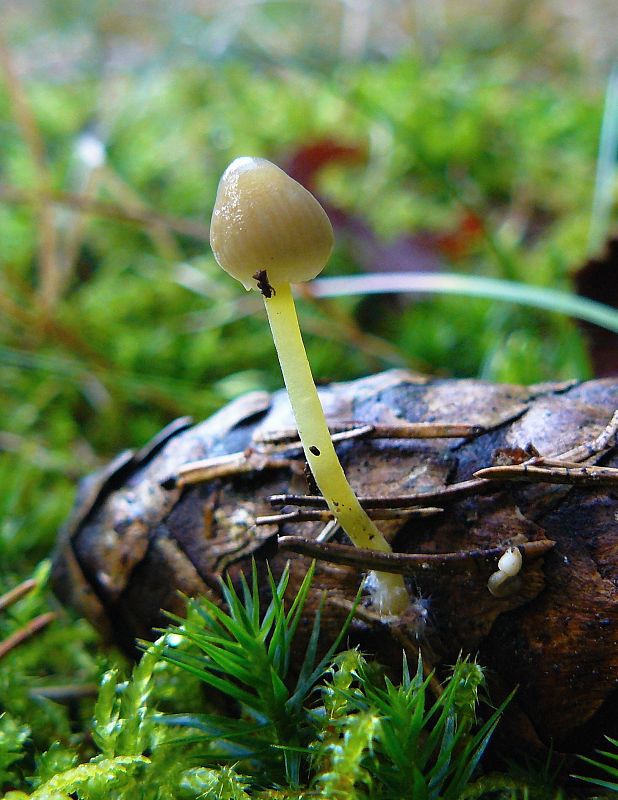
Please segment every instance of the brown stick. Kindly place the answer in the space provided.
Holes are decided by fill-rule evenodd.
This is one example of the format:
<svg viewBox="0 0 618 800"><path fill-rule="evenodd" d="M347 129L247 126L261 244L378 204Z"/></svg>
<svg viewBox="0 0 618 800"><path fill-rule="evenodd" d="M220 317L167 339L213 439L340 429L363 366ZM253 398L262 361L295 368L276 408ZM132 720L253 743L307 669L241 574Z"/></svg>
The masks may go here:
<svg viewBox="0 0 618 800"><path fill-rule="evenodd" d="M262 470L289 468L293 469L298 466L298 462L287 459L269 457L252 450L248 450L189 463L179 469L177 474L166 479L161 482L163 488L170 489L175 488L180 489L186 486L205 482L225 477Z"/></svg>
<svg viewBox="0 0 618 800"><path fill-rule="evenodd" d="M33 579L27 579L10 590L0 597L0 612L16 602L37 586L37 582Z"/></svg>
<svg viewBox="0 0 618 800"><path fill-rule="evenodd" d="M253 438L257 446L262 450L271 454L282 453L289 455L303 454L303 446L298 437L297 430L292 428L279 431L258 434ZM368 438L374 429L374 425L369 424L331 434L332 443Z"/></svg>
<svg viewBox="0 0 618 800"><path fill-rule="evenodd" d="M444 504L455 501L468 496L486 491L494 491L496 487L491 481L480 479L463 481L432 492L388 497L364 496L359 496L359 501L364 509L392 508L411 508L425 505L426 503L437 502ZM270 504L276 507L287 505L308 506L319 508L326 508L327 504L323 496L307 495L279 494L268 497Z"/></svg>
<svg viewBox="0 0 618 800"><path fill-rule="evenodd" d="M255 521L256 525L264 525L281 524L291 522L302 522L313 521L328 522L335 519L334 514L327 510L315 510L296 510L279 514L257 517ZM423 507L398 510L392 509L380 509L370 510L369 517L376 520L399 519L406 519L412 516L421 517L426 517L441 513L443 509L435 507Z"/></svg>
<svg viewBox="0 0 618 800"><path fill-rule="evenodd" d="M361 438L376 439L380 438L397 439L463 438L473 437L481 434L485 430L482 426L465 424L429 423L407 423L399 425L391 425L355 422L345 423L329 424L333 442ZM298 433L295 428L261 433L255 436L255 442L267 444L279 444L287 442L294 444L298 441Z"/></svg>
<svg viewBox="0 0 618 800"><path fill-rule="evenodd" d="M356 567L361 570L372 569L399 574L413 575L421 570L450 568L459 571L466 569L474 562L495 560L504 554L505 546L478 550L444 553L415 554L393 553L384 553L368 549L336 544L325 544L297 536L283 536L278 539L279 550L287 550L328 562ZM521 554L529 558L538 557L553 547L555 543L551 540L543 539L518 545Z"/></svg>
<svg viewBox="0 0 618 800"><path fill-rule="evenodd" d="M0 643L0 660L12 650L44 628L58 616L55 612L48 612L34 618L25 626L1 642Z"/></svg>
<svg viewBox="0 0 618 800"><path fill-rule="evenodd" d="M534 483L546 483L571 485L618 486L618 469L605 467L585 466L554 466L560 462L553 461L551 466L538 466L526 463L514 465L485 468L474 473L476 478L488 480L515 481Z"/></svg>

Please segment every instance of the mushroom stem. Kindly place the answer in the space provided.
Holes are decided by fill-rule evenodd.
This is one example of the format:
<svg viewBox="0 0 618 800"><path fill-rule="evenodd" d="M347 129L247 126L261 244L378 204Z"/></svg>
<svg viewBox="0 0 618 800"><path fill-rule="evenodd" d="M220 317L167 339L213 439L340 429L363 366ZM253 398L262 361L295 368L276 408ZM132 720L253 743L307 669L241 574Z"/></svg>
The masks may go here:
<svg viewBox="0 0 618 800"><path fill-rule="evenodd" d="M392 548L361 506L345 475L335 451L315 385L302 340L290 284L285 282L275 286L271 297L263 297L276 349L304 452L316 482L335 518L356 546L390 553ZM409 600L402 575L382 572L373 572L368 582L373 599L381 614L400 614L406 609Z"/></svg>

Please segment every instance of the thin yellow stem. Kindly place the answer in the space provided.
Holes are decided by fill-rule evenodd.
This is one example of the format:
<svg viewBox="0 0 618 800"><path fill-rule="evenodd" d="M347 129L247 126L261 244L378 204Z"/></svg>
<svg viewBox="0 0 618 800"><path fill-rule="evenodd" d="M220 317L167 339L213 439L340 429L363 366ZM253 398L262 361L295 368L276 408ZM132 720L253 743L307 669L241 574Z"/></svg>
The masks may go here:
<svg viewBox="0 0 618 800"><path fill-rule="evenodd" d="M384 552L392 552L389 544L361 506L344 473L334 448L303 345L290 284L284 283L275 287L275 293L269 298L265 298L265 304L286 387L306 457L317 484L335 518L356 546ZM408 606L408 597L402 576L376 571L372 580L374 601L383 613L400 613Z"/></svg>

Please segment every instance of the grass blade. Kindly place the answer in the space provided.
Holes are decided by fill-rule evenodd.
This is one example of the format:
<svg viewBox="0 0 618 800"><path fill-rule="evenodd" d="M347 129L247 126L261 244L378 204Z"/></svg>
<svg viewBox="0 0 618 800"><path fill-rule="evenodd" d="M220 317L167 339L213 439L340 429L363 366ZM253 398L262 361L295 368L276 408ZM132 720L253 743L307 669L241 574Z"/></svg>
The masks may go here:
<svg viewBox="0 0 618 800"><path fill-rule="evenodd" d="M435 293L491 299L551 311L592 323L618 334L618 311L604 304L564 291L525 284L519 282L452 273L419 273L383 273L316 279L303 290L315 297L329 297L391 293Z"/></svg>

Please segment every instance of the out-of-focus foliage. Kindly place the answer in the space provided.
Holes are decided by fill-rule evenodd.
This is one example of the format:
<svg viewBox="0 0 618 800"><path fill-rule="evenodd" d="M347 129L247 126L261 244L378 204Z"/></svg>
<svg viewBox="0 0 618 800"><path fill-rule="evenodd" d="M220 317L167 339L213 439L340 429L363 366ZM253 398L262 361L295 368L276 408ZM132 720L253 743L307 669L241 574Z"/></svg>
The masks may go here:
<svg viewBox="0 0 618 800"><path fill-rule="evenodd" d="M271 602L262 612L255 568L250 586L243 581L240 596L229 581L223 588L228 608L227 612L205 598L193 601L187 617L147 650L125 682L115 668L103 673L89 730L95 751L88 760L82 759L76 741L55 742L36 758L31 794L16 789L8 793L9 800L53 800L75 796L82 800L102 800L107 797L168 800L210 797L230 800L252 796L264 798L301 797L306 791L327 798L370 800L375 797L399 799L412 784L415 797L457 800L469 786L504 706L490 714L484 723L477 722L478 690L485 685L483 671L477 664L459 660L444 688L437 686L433 674L424 676L420 655L416 674L411 676L404 656L401 686L397 686L355 650L332 656L340 640L318 661L319 616L309 637L305 659L296 678L290 674L290 654L313 575L310 570L292 603L286 608L287 572L277 584L270 579ZM157 714L157 705L165 703L160 688L178 670L237 701L236 713L204 713L205 695L196 690L189 714ZM31 731L8 717L0 718L0 764L5 785L18 782L10 766L28 755L24 746Z"/></svg>
<svg viewBox="0 0 618 800"><path fill-rule="evenodd" d="M475 56L456 51L429 65L409 53L390 63L341 67L330 78L289 69L282 73L235 63L192 67L174 73L118 78L107 107L95 82L32 86L29 92L47 151L51 184L58 191L85 192L111 204L120 217L145 204L163 214L192 217L205 229L200 238L177 235L166 224L136 225L55 206L59 298L46 313L38 304L45 279L39 256L39 218L30 203L2 204L0 362L4 378L0 414L6 422L8 447L57 477L88 471L100 457L145 440L172 416L189 413L201 418L244 389L277 387L280 381L257 298L246 296L216 268L204 237L219 174L231 158L250 151L284 163L296 144L328 135L364 147L368 156L361 166L330 165L318 176L322 194L350 215L366 221L379 237L394 240L407 233L449 233L456 239L465 210L471 205L485 228L453 261L443 249L436 254L441 267L567 288L569 269L581 262L585 245L600 108L585 88L526 79L527 67L499 54ZM582 340L573 322L546 313L519 310L507 305L445 297L413 304L383 300L376 315L359 300L342 303L335 317L327 305L303 307L310 356L318 378L347 378L397 363L445 373L523 382L589 374ZM35 185L31 158L5 92L0 98L6 128L0 145L4 182L25 192ZM333 274L359 269L354 243L345 230L329 270ZM378 355L359 332L387 337L392 347ZM92 170L85 162L97 148L105 163Z"/></svg>
<svg viewBox="0 0 618 800"><path fill-rule="evenodd" d="M143 72L52 84L39 80L25 87L46 152L47 179L54 191L76 193L111 204L119 218L143 207L174 218L187 216L201 224L200 236L177 235L166 223L146 225L82 214L62 203L53 209L55 275L46 277L41 261L40 216L31 202L0 205L4 244L0 253L3 306L0 359L3 372L2 418L10 422L11 445L39 466L41 448L55 474L89 470L99 455L142 442L175 413L203 416L243 389L277 386L280 382L258 305L217 270L204 239L219 174L233 157L249 152L284 163L299 144L327 137L362 148L367 158L355 165L332 163L317 176L322 195L349 215L365 221L379 238L392 241L409 234L449 234L454 245L437 250L440 267L567 288L569 270L581 262L586 240L601 103L575 71L557 76L506 51L469 51L452 46L433 61L406 50L390 61L336 65L328 75L294 66L255 65L232 59ZM360 301L347 303L326 329L327 306L304 308L310 353L318 378L347 378L399 362L429 370L520 382L588 374L583 344L573 324L559 317L488 303L442 298L412 305L387 303L388 314L371 315ZM5 86L0 101L4 129L0 147L3 186L26 193L38 185L32 157ZM333 274L358 269L357 246L346 228L329 271ZM389 357L377 355L353 334L362 325L363 331L387 337L392 346ZM465 212L472 208L484 229L470 242L456 240ZM36 304L42 286L58 286L58 297L46 315Z"/></svg>
<svg viewBox="0 0 618 800"><path fill-rule="evenodd" d="M327 272L332 275L394 268L445 270L568 289L572 272L585 257L604 89L538 20L536 4L512 3L513 16L464 19L451 31L431 16L411 23L401 3L386 3L379 36L364 33L353 4L244 4L242 19L221 2L212 13L195 4L56 2L7 3L0 81L0 595L32 575L38 586L0 614L0 644L24 640L0 655L0 778L6 787L38 797L99 796L106 781L130 797L246 797L255 777L245 765L207 768L190 747L176 764L170 726L154 714L182 714L195 709L199 681L172 666L147 660L126 683L122 658L103 648L87 624L63 614L46 591L46 557L72 502L75 481L122 448L139 446L175 415L202 418L245 390L277 388L281 381L259 298L245 294L217 268L209 250L207 225L219 176L231 158L248 153L307 167L307 148L326 143L351 157L332 157L311 175L337 226L338 246ZM504 303L447 297L401 299L391 297L300 303L310 359L318 379L343 379L402 364L437 374L522 382L590 376L585 341L573 320ZM384 749L394 705L419 702L415 678L399 686L368 681L349 653L323 686L323 718L315 720L315 738L300 755L315 788L336 796L343 786L369 798L398 783L395 753ZM471 694L453 713L466 734L471 761L480 749L470 711L477 701ZM486 777L487 796L526 796L526 780L507 787L505 776ZM359 3L375 16L379 3ZM324 35L307 36L311 24Z"/></svg>

